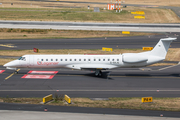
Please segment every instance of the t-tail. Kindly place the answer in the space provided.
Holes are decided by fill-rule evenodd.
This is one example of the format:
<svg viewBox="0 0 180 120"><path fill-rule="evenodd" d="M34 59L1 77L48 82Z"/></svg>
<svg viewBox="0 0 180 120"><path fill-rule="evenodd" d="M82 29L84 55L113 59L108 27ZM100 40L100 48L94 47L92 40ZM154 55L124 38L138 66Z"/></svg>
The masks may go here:
<svg viewBox="0 0 180 120"><path fill-rule="evenodd" d="M153 50L148 53L153 56L157 56L162 58L165 59L167 52L172 41L178 39L176 38L162 38L164 39L160 39L160 40L156 45Z"/></svg>
<svg viewBox="0 0 180 120"><path fill-rule="evenodd" d="M164 39L160 39L158 43L156 45L152 51L145 52L139 53L123 54L123 62L129 63L133 64L132 63L136 64L135 63L137 64L133 66L141 67L139 66L145 66L160 62L161 61L163 61L166 57L167 52L172 41L176 40L178 38L162 38Z"/></svg>

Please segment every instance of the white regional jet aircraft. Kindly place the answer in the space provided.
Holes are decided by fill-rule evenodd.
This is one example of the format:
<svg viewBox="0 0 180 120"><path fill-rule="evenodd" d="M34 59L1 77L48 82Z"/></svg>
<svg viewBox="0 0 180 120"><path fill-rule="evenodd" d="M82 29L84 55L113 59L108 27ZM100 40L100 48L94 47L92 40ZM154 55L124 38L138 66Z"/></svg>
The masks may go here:
<svg viewBox="0 0 180 120"><path fill-rule="evenodd" d="M101 76L102 74L101 70L107 70L116 68L121 67L121 68L130 67L140 67L150 65L161 61L165 59L169 46L172 41L178 39L176 38L164 38L159 41L152 51L143 52L139 53L127 53L115 55L25 55L21 57L17 60L12 61L3 65L8 69L16 70L19 68L60 68L60 67L83 70L88 70L95 71L95 75L97 76Z"/></svg>

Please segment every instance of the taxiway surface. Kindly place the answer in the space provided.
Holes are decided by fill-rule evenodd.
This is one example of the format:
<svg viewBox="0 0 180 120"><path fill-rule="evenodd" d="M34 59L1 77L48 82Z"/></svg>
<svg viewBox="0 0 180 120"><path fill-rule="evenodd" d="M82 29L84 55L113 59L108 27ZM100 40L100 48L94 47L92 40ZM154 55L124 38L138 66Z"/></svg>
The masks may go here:
<svg viewBox="0 0 180 120"><path fill-rule="evenodd" d="M77 107L62 106L42 105L18 104L4 103L0 103L0 113L2 118L3 116L3 120L5 120L7 119L4 118L9 118L7 120L12 119L9 115L10 113L13 117L13 119L17 118L20 118L17 120L23 120L27 118L32 118L32 117L44 119L46 120L47 118L55 120L59 120L61 118L68 120L73 118L73 120L81 120L81 118L86 119L84 118L88 119L91 118L91 120L94 118L94 119L103 120L115 119L122 120L126 119L127 120L145 120L143 119L149 120L153 119L154 120L160 120L164 119L169 120L175 120L179 119L180 115L179 112L158 111L142 110L137 110L119 109L101 108L97 108ZM48 112L44 112L43 112L46 107L48 110ZM47 117L42 117L42 115L44 116L45 115ZM116 117L114 116L112 115L116 115ZM58 116L57 113L56 112L58 112ZM160 116L163 115L163 117ZM65 114L67 115L62 115ZM70 116L72 117L67 117ZM143 116L145 117L140 117ZM77 117L78 115L78 119Z"/></svg>
<svg viewBox="0 0 180 120"><path fill-rule="evenodd" d="M16 50L27 49L31 49L35 48L42 49L101 49L102 47L106 47L116 49L132 49L136 48L140 49L143 47L154 47L161 38L173 37L177 37L177 40L172 42L171 44L171 48L179 48L180 44L180 38L178 37L180 34L180 33L168 33L163 35L149 36L139 36L125 37L121 37L101 38L86 38L66 39L30 39L6 40L0 40L0 49L3 50L3 49L6 50L8 49L13 50L18 49ZM3 45L9 45L12 47L5 46Z"/></svg>
<svg viewBox="0 0 180 120"><path fill-rule="evenodd" d="M48 94L56 94L54 93L63 94L67 94L72 97L82 97L97 98L120 97L142 97L146 96L161 97L179 97L180 93L180 87L179 89L180 79L180 75L179 68L180 70L180 65L167 69L161 70L158 68L144 68L144 70L134 69L117 69L109 71L105 71L103 74L103 77L95 77L94 72L88 71L82 71L62 69L55 75L51 79L31 78L21 78L25 75L27 75L30 70L26 69L27 70L20 70L18 74L13 75L7 79L6 79L13 71L7 70L0 74L0 78L1 76L0 83L0 97L6 97L7 95L10 97L42 97ZM47 75L46 73L41 75ZM41 70L43 69L38 69ZM40 74L35 74L38 75Z"/></svg>

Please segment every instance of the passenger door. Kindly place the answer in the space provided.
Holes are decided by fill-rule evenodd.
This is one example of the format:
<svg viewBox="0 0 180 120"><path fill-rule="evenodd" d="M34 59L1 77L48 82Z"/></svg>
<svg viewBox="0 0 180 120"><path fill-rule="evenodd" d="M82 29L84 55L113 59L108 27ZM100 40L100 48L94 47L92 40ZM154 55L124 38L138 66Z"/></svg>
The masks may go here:
<svg viewBox="0 0 180 120"><path fill-rule="evenodd" d="M34 56L33 55L29 55L29 67L32 67L34 64Z"/></svg>

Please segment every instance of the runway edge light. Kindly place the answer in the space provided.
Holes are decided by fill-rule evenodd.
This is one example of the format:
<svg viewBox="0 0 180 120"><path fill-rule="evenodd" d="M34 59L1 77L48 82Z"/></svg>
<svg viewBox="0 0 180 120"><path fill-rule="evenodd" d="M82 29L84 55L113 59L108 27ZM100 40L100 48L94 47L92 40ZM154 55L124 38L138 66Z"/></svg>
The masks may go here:
<svg viewBox="0 0 180 120"><path fill-rule="evenodd" d="M142 103L149 103L153 101L153 97L142 97Z"/></svg>

